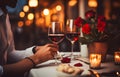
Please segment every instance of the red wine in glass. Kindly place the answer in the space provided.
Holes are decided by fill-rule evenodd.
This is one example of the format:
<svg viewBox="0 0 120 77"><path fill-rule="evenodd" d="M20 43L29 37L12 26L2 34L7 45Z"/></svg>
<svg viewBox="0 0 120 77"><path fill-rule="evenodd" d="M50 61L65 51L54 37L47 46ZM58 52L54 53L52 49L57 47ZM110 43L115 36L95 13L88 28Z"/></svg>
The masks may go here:
<svg viewBox="0 0 120 77"><path fill-rule="evenodd" d="M55 44L59 44L64 38L64 27L62 23L60 22L51 22L51 24L48 29L48 37L51 42ZM54 55L54 57L56 62L53 64L58 64L57 61L58 55L60 55L58 50L56 55Z"/></svg>
<svg viewBox="0 0 120 77"><path fill-rule="evenodd" d="M48 34L49 39L54 43L58 44L59 43L64 39L64 34Z"/></svg>
<svg viewBox="0 0 120 77"><path fill-rule="evenodd" d="M77 41L79 39L79 35L80 35L79 31L77 29L76 25L74 25L74 19L68 19L66 25L66 37L71 43L71 52L70 57L71 55L71 60L74 60L73 50L73 46L76 40Z"/></svg>
<svg viewBox="0 0 120 77"><path fill-rule="evenodd" d="M65 34L67 35L66 36L68 40L73 41L74 41L74 42L78 40L79 38L80 33L78 32L69 32Z"/></svg>

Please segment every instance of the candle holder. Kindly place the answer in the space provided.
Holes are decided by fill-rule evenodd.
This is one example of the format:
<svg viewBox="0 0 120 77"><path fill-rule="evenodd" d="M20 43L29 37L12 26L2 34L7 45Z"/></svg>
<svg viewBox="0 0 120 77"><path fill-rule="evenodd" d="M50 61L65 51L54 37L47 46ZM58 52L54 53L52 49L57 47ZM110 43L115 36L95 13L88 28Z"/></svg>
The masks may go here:
<svg viewBox="0 0 120 77"><path fill-rule="evenodd" d="M120 52L114 52L114 60L115 64L120 65Z"/></svg>
<svg viewBox="0 0 120 77"><path fill-rule="evenodd" d="M90 56L90 68L95 69L99 69L101 65L101 54L97 54L91 53Z"/></svg>

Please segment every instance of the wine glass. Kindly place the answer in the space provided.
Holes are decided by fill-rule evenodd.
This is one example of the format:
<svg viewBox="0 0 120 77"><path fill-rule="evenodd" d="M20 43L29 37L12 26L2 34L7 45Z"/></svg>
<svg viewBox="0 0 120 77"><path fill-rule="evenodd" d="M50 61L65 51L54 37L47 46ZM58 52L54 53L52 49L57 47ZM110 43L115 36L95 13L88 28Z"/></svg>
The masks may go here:
<svg viewBox="0 0 120 77"><path fill-rule="evenodd" d="M48 37L50 40L51 41L53 42L51 43L58 44L64 39L64 28L62 23L58 22L51 22L51 25L49 26L48 33ZM56 52L58 53L54 56L55 60L55 64L59 64L57 62L57 57L60 56L59 51Z"/></svg>
<svg viewBox="0 0 120 77"><path fill-rule="evenodd" d="M79 39L80 31L79 33L76 27L76 25L74 25L74 20L72 19L68 19L66 25L66 37L71 43L71 52L70 57L71 55L71 60L75 59L74 58L73 51L73 46L75 42Z"/></svg>

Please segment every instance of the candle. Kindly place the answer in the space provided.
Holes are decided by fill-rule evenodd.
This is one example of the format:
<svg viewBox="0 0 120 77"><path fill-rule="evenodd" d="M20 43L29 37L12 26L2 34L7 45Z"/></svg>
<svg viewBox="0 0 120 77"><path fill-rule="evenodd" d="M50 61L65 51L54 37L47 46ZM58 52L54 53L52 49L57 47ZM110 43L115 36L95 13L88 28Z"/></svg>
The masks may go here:
<svg viewBox="0 0 120 77"><path fill-rule="evenodd" d="M101 54L90 54L90 68L100 68L101 62Z"/></svg>
<svg viewBox="0 0 120 77"><path fill-rule="evenodd" d="M115 52L114 54L114 58L115 64L120 64L120 52Z"/></svg>

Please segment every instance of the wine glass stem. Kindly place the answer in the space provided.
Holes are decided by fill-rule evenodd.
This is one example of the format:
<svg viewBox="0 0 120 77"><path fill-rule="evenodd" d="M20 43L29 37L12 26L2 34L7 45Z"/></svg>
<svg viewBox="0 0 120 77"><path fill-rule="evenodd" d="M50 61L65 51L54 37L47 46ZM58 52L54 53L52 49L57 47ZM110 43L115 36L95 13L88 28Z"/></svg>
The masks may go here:
<svg viewBox="0 0 120 77"><path fill-rule="evenodd" d="M54 55L55 63L53 64L57 65L58 64L57 60L57 56L59 51L56 51L58 52ZM58 43L53 43L56 44L58 45Z"/></svg>
<svg viewBox="0 0 120 77"><path fill-rule="evenodd" d="M55 60L55 64L58 64L57 59L57 54L54 55ZM58 50L57 52L59 52Z"/></svg>
<svg viewBox="0 0 120 77"><path fill-rule="evenodd" d="M74 58L73 51L74 46L73 48L74 44L74 41L71 41L71 60L75 59Z"/></svg>

